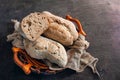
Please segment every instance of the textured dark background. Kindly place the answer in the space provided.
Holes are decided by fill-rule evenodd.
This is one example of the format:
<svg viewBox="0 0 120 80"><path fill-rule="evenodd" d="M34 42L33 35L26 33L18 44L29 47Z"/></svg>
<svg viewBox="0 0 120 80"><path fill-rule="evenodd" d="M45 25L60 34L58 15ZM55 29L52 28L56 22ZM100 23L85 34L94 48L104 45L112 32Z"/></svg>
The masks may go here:
<svg viewBox="0 0 120 80"><path fill-rule="evenodd" d="M74 73L76 72L70 70L66 70L62 72L55 75L43 76L45 75L35 75L37 74L25 75L23 72L20 68L16 66L13 60L13 54L11 50L12 45L10 43L6 42L6 36L11 33L13 32L13 25L10 20L13 19L17 19L21 22L21 19L27 15L32 12L38 11L42 11L46 10L60 16L65 17L65 15L69 14L72 16L81 20L83 27L87 34L87 39L91 44L88 50L92 55L99 58L99 63L98 61L97 67L101 75L104 80L120 80L120 0L0 0L0 80L98 80L96 75L92 73L91 69L87 68L84 72L80 73Z"/></svg>

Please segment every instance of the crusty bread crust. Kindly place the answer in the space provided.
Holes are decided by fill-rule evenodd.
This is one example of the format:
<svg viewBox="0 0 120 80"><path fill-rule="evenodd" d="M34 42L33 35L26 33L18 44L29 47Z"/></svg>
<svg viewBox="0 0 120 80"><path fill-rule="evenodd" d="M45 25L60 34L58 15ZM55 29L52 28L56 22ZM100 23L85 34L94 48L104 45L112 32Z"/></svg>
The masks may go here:
<svg viewBox="0 0 120 80"><path fill-rule="evenodd" d="M35 12L30 14L24 18L23 19L21 23L21 28L24 33L26 37L27 38L32 41L35 41L47 28L48 30L48 26L49 24L48 19L47 19L45 14L39 12Z"/></svg>
<svg viewBox="0 0 120 80"><path fill-rule="evenodd" d="M74 44L73 43L73 37L69 31L68 28L67 28L63 25L56 23L51 23L49 27L46 31L45 33L44 31L44 35L48 37L49 38L51 38L57 41L66 46Z"/></svg>
<svg viewBox="0 0 120 80"><path fill-rule="evenodd" d="M50 39L40 36L36 41L32 42L26 39L25 38L24 43L25 49L30 56L37 59L48 59L50 62L58 64L60 67L65 67L66 63L67 65L67 58L68 60L67 55L65 48L59 43Z"/></svg>
<svg viewBox="0 0 120 80"><path fill-rule="evenodd" d="M49 19L50 25L47 31L45 32L44 33L45 36L47 37L55 40L66 46L72 45L73 44L73 40L74 42L78 37L78 33L74 24L71 22L61 17L51 14L50 12L45 11L42 13L46 14Z"/></svg>

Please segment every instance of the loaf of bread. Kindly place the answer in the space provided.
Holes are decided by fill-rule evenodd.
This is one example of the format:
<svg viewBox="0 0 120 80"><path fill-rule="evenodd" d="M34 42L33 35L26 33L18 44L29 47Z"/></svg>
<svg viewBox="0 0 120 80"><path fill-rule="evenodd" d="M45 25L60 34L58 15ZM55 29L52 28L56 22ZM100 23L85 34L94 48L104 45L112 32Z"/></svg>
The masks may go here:
<svg viewBox="0 0 120 80"><path fill-rule="evenodd" d="M50 26L49 27L47 30L47 31L44 32L44 35L49 38L53 39L61 43L66 46L72 45L73 44L73 40L74 42L78 37L78 33L74 24L70 21L58 16L52 14L49 12L45 11L42 13L46 14L49 19Z"/></svg>
<svg viewBox="0 0 120 80"><path fill-rule="evenodd" d="M49 25L48 27L49 24L48 19L47 19L45 14L43 13L37 12L35 12L30 14L24 18L23 19L21 22L21 28L26 37L27 38L32 41L34 41L42 34L43 34L44 31L48 29Z"/></svg>
<svg viewBox="0 0 120 80"><path fill-rule="evenodd" d="M65 67L65 66L67 63L67 58L68 60L65 48L59 43L55 41L48 39L44 37L40 36L36 41L32 42L26 39L24 41L24 45L25 49L30 56L37 59L48 59L50 62L58 64L60 67Z"/></svg>
<svg viewBox="0 0 120 80"><path fill-rule="evenodd" d="M44 31L44 35L47 36L47 37L55 40L66 46L74 44L73 43L73 37L67 28L63 25L61 25L57 23L51 23L49 27L46 31L45 33Z"/></svg>

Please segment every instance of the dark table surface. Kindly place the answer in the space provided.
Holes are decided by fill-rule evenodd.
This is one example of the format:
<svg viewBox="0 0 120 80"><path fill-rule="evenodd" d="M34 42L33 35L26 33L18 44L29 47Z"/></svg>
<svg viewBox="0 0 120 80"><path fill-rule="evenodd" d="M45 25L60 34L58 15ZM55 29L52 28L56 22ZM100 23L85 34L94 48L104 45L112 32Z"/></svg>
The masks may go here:
<svg viewBox="0 0 120 80"><path fill-rule="evenodd" d="M99 62L97 64L98 71L99 71L103 79L104 80L120 80L120 29L120 0L0 0L0 80L98 80L96 76L92 73L91 69L87 68L86 68L84 72L79 73L75 73L75 72L70 70L66 70L55 75L51 75L47 76L43 75L39 75L35 74L25 75L23 71L14 63L13 58L13 54L11 50L12 45L11 44L11 43L6 42L6 36L11 33L13 32L13 25L10 20L13 19L17 19L21 22L21 19L27 15L32 12L38 11L42 11L46 10L51 12L57 15L64 17L68 14L69 14L75 18L77 18L82 21L81 22L85 31L86 31L87 35L87 40L91 43L89 48L87 51L91 53L94 57L98 57L99 58Z"/></svg>

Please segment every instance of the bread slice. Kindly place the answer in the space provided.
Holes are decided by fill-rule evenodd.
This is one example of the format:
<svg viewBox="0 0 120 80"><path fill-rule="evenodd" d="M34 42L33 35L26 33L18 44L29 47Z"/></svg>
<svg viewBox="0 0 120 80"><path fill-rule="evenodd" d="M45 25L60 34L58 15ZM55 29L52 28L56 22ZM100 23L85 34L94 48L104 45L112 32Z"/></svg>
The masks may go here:
<svg viewBox="0 0 120 80"><path fill-rule="evenodd" d="M78 37L78 33L74 24L70 21L58 16L54 15L47 11L42 12L45 14L46 14L49 19L50 24L50 28L44 33L45 36L53 39L57 41L58 41L64 45L68 45L67 46L72 44L74 40L75 41ZM56 27L56 31L55 33L55 29ZM62 37L65 36L67 37Z"/></svg>
<svg viewBox="0 0 120 80"><path fill-rule="evenodd" d="M65 49L61 44L57 42L44 37L40 36L36 41L32 42L26 39L25 41L24 39L24 45L25 49L30 56L37 59L48 59L50 62L58 64L60 67L65 67L65 66L67 63L67 54Z"/></svg>
<svg viewBox="0 0 120 80"><path fill-rule="evenodd" d="M30 14L24 18L23 19L21 22L21 28L26 37L27 38L31 41L35 41L47 28L48 30L48 26L49 22L48 24L48 19L47 19L45 14L43 13L37 12L35 12Z"/></svg>

